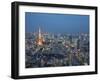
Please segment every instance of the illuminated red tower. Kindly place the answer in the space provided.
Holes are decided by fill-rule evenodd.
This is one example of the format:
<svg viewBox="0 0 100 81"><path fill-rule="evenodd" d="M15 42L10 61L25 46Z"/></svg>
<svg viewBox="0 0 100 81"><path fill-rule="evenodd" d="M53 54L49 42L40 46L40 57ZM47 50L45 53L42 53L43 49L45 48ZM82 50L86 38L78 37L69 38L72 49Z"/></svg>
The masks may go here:
<svg viewBox="0 0 100 81"><path fill-rule="evenodd" d="M44 40L43 39L42 32L41 34L41 29L39 28L37 41L37 44L41 46L42 45L43 45Z"/></svg>

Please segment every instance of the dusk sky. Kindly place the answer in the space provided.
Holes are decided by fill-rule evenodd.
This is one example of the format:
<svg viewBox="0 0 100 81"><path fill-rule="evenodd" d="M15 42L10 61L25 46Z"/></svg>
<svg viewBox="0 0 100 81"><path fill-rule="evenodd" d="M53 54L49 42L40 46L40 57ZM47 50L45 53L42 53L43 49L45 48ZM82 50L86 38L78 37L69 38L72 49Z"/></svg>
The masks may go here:
<svg viewBox="0 0 100 81"><path fill-rule="evenodd" d="M32 32L36 31L34 32L38 31L39 26L41 28L43 32L58 33L73 33L71 34L78 33L89 33L89 16L87 15L79 15L63 14L56 14L44 13L40 13L26 12L25 15L25 25L26 29L25 27L26 30L24 31L28 32Z"/></svg>

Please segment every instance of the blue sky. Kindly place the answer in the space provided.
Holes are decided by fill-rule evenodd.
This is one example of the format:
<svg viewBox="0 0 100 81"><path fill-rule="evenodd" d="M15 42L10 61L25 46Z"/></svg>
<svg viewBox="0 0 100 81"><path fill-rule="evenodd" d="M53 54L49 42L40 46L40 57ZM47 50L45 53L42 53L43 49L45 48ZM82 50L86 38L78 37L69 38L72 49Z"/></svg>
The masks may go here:
<svg viewBox="0 0 100 81"><path fill-rule="evenodd" d="M79 15L63 14L56 14L44 13L40 13L26 12L25 15L25 26L26 32L32 32L37 31L40 26L43 32L58 33L73 33L71 34L78 33L89 33L89 16L87 15Z"/></svg>

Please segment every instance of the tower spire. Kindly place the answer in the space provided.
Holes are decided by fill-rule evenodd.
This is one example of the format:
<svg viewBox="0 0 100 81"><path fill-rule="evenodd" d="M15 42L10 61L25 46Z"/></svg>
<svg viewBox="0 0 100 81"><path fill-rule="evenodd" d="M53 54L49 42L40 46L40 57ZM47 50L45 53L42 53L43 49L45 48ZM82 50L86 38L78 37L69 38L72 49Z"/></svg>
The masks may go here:
<svg viewBox="0 0 100 81"><path fill-rule="evenodd" d="M41 30L39 26L39 39L41 39L42 35L41 34Z"/></svg>

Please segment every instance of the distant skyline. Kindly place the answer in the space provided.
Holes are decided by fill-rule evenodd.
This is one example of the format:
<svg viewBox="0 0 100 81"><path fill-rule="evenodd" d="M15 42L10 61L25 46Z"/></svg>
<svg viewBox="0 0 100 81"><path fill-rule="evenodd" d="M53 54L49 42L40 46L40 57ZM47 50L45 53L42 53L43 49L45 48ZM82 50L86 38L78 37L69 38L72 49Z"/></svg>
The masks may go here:
<svg viewBox="0 0 100 81"><path fill-rule="evenodd" d="M25 12L25 31L28 32L37 32L39 27L41 28L43 32L58 33L72 33L70 34L79 33L89 33L89 16L87 15L80 15L64 14L59 14L43 13L37 13L29 12Z"/></svg>

